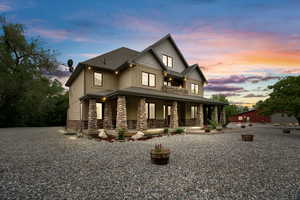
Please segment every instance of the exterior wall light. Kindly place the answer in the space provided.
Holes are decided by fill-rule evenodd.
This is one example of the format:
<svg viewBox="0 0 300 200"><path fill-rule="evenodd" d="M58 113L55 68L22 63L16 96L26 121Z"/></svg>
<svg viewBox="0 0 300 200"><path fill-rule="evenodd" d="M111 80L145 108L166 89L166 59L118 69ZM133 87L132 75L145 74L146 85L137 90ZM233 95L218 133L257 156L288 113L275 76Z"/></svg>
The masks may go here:
<svg viewBox="0 0 300 200"><path fill-rule="evenodd" d="M115 71L116 76L119 72L117 71Z"/></svg>
<svg viewBox="0 0 300 200"><path fill-rule="evenodd" d="M102 97L102 101L106 101L107 98L106 97Z"/></svg>
<svg viewBox="0 0 300 200"><path fill-rule="evenodd" d="M163 73L164 76L167 76L167 72L165 70Z"/></svg>
<svg viewBox="0 0 300 200"><path fill-rule="evenodd" d="M132 68L133 66L134 68L134 63L133 65L132 63L128 66Z"/></svg>
<svg viewBox="0 0 300 200"><path fill-rule="evenodd" d="M167 80L172 81L173 79L171 77Z"/></svg>
<svg viewBox="0 0 300 200"><path fill-rule="evenodd" d="M92 67L90 66L88 66L88 70L92 70Z"/></svg>

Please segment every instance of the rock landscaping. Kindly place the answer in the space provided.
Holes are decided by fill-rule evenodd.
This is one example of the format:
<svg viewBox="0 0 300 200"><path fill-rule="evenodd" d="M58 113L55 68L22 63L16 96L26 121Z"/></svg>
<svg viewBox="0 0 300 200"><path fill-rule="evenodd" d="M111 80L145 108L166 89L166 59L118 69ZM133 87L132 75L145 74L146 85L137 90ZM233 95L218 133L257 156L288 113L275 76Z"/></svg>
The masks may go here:
<svg viewBox="0 0 300 200"><path fill-rule="evenodd" d="M255 132L255 140L250 143L241 141L241 134L246 129L236 128L221 134L208 134L204 135L190 134L180 134L172 136L164 136L142 141L118 142L111 143L83 137L79 138L59 132L60 128L22 128L0 129L0 199L99 199L103 200L120 199L162 199L166 200L181 199L273 199L295 199L300 187L300 130L294 130L292 134L283 134L280 127L259 127L255 126L246 128ZM166 148L170 149L171 153L168 165L152 165L149 153L156 144L161 144Z"/></svg>

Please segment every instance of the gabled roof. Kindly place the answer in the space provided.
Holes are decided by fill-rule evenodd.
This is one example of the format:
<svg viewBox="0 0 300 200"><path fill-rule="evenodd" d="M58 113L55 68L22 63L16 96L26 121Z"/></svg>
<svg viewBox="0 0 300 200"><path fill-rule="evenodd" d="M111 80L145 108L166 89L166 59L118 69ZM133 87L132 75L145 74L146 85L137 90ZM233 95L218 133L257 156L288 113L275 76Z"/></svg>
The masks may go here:
<svg viewBox="0 0 300 200"><path fill-rule="evenodd" d="M103 69L111 71L117 70L123 65L130 59L140 54L140 52L124 47L122 47L106 53L93 58L87 60L78 64L74 71L69 78L65 85L70 86L71 84L79 74L84 67L84 65L96 67L95 68Z"/></svg>
<svg viewBox="0 0 300 200"><path fill-rule="evenodd" d="M122 48L119 48L109 52L82 62L82 64L85 64L104 69L113 70L117 70L119 66L120 66L126 62L130 59L140 54L140 52L124 47L120 47Z"/></svg>
<svg viewBox="0 0 300 200"><path fill-rule="evenodd" d="M161 59L157 54L154 49L154 48L158 46L166 40L169 40L183 62L186 68L189 67L189 66L183 55L179 49L171 35L172 34L168 34L156 42L146 48L138 55L129 61L133 62L147 53L150 52L155 58L159 63L164 70L167 70L167 68L164 64Z"/></svg>
<svg viewBox="0 0 300 200"><path fill-rule="evenodd" d="M69 78L65 85L70 86L75 79L79 74L84 67L85 66L91 66L96 68L103 69L111 71L121 70L127 67L129 63L131 63L147 53L152 54L156 60L161 66L164 70L168 72L168 74L174 74L179 77L183 77L191 72L196 68L205 82L208 82L197 64L189 66L183 55L177 46L171 35L168 34L153 44L144 49L141 53L135 50L124 47L119 48L109 52L87 60L78 64L74 71ZM180 73L169 70L164 64L161 59L159 55L155 52L154 48L166 40L169 40L183 62L186 68L183 72Z"/></svg>
<svg viewBox="0 0 300 200"><path fill-rule="evenodd" d="M181 73L185 76L189 74L196 69L204 81L207 82L207 81L198 64L193 64L195 65L192 65L185 69L185 70Z"/></svg>

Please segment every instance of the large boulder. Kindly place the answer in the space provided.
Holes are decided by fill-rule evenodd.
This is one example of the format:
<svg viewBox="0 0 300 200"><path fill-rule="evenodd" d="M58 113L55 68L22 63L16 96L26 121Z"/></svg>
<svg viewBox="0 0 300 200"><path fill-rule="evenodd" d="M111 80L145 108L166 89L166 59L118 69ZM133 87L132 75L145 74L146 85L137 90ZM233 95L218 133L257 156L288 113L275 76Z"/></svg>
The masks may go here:
<svg viewBox="0 0 300 200"><path fill-rule="evenodd" d="M108 138L107 134L106 134L104 129L100 129L99 132L98 136L101 138L105 139Z"/></svg>
<svg viewBox="0 0 300 200"><path fill-rule="evenodd" d="M142 131L138 131L136 134L131 137L132 139L137 140L143 138L144 134Z"/></svg>

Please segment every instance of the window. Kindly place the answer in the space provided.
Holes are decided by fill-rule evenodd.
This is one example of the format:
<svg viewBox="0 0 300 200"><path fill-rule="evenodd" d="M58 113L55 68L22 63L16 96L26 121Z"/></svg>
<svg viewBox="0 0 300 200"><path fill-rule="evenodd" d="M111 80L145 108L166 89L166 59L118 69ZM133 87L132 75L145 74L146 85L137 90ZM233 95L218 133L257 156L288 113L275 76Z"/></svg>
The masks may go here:
<svg viewBox="0 0 300 200"><path fill-rule="evenodd" d="M169 106L163 105L163 116L165 120L167 117L168 116L172 115L171 114L171 106Z"/></svg>
<svg viewBox="0 0 300 200"><path fill-rule="evenodd" d="M155 74L148 73L144 72L142 72L142 85L153 87L155 87L155 81L156 77L155 79Z"/></svg>
<svg viewBox="0 0 300 200"><path fill-rule="evenodd" d="M148 120L149 119L155 119L155 104L153 103L146 103L145 106L145 112Z"/></svg>
<svg viewBox="0 0 300 200"><path fill-rule="evenodd" d="M191 93L194 94L198 94L199 89L197 84L192 83L191 86Z"/></svg>
<svg viewBox="0 0 300 200"><path fill-rule="evenodd" d="M167 86L171 86L171 82L169 81L164 81L164 85Z"/></svg>
<svg viewBox="0 0 300 200"><path fill-rule="evenodd" d="M94 85L97 86L102 86L102 73L94 72Z"/></svg>
<svg viewBox="0 0 300 200"><path fill-rule="evenodd" d="M83 103L80 103L80 120L83 120Z"/></svg>
<svg viewBox="0 0 300 200"><path fill-rule="evenodd" d="M163 63L167 66L172 68L173 66L173 58L169 56L165 55L163 55Z"/></svg>
<svg viewBox="0 0 300 200"><path fill-rule="evenodd" d="M103 119L103 104L101 103L96 103L96 107L97 119Z"/></svg>
<svg viewBox="0 0 300 200"><path fill-rule="evenodd" d="M197 114L197 106L191 106L191 119L196 119L197 117L196 118Z"/></svg>

